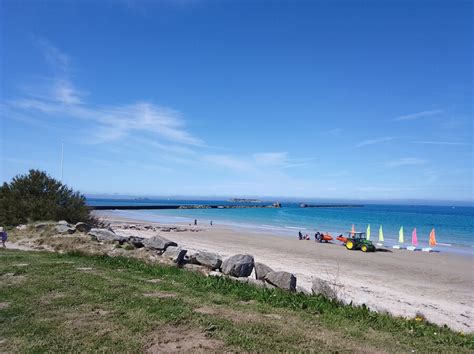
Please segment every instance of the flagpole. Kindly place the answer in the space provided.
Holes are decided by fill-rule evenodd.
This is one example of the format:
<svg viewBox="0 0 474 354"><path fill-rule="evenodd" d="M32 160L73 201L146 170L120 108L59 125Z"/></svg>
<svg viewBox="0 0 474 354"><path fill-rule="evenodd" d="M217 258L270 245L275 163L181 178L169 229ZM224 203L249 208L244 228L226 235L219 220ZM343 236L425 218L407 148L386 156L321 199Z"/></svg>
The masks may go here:
<svg viewBox="0 0 474 354"><path fill-rule="evenodd" d="M63 173L64 157L64 143L62 139L61 144L61 182L63 182Z"/></svg>

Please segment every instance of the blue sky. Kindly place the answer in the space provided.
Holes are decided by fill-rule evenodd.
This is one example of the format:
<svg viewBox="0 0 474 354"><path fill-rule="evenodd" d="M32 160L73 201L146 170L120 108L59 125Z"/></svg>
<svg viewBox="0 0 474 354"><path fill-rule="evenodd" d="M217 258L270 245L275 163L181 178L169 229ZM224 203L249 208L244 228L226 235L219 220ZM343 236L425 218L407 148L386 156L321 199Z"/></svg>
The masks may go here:
<svg viewBox="0 0 474 354"><path fill-rule="evenodd" d="M3 182L31 168L41 168L59 179L61 144L64 140L64 182L85 193L115 193L137 195L173 195L290 196L307 198L473 200L472 54L473 50L472 3L466 1L96 1L1 1L1 13L0 177Z"/></svg>

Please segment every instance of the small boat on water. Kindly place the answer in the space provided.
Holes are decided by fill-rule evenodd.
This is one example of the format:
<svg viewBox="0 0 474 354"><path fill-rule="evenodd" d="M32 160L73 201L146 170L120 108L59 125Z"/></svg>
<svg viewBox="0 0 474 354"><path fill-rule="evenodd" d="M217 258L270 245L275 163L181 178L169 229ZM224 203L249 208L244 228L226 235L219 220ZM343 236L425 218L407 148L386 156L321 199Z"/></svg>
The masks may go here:
<svg viewBox="0 0 474 354"><path fill-rule="evenodd" d="M422 251L427 252L432 252L433 250L432 246L433 247L435 247L437 243L436 240L435 233L435 229L433 228L430 233L429 242L430 247L428 247L422 248Z"/></svg>
<svg viewBox="0 0 474 354"><path fill-rule="evenodd" d="M404 230L402 225L399 231L399 244L397 245L392 246L392 248L397 249L404 249L403 245L404 241Z"/></svg>
<svg viewBox="0 0 474 354"><path fill-rule="evenodd" d="M406 250L413 251L417 250L418 243L417 236L417 232L415 227L412 232L412 246L408 246Z"/></svg>
<svg viewBox="0 0 474 354"><path fill-rule="evenodd" d="M379 243L378 241L377 246L383 246L384 239L383 228L382 230L382 225L380 225L379 232Z"/></svg>

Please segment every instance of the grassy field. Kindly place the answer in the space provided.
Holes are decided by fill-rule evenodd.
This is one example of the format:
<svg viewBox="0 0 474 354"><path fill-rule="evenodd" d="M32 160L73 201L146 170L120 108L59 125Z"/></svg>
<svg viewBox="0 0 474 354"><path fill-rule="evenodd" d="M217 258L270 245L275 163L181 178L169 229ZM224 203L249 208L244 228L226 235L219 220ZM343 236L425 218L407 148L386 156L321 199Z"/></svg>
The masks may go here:
<svg viewBox="0 0 474 354"><path fill-rule="evenodd" d="M222 278L207 278L199 274L173 267L151 265L135 260L102 256L0 250L0 352L44 351L55 352L96 350L105 351L224 351L343 351L368 352L474 352L474 336L461 334L417 320L406 320L372 312L366 309L340 305L320 297L290 294L276 290L261 289Z"/></svg>

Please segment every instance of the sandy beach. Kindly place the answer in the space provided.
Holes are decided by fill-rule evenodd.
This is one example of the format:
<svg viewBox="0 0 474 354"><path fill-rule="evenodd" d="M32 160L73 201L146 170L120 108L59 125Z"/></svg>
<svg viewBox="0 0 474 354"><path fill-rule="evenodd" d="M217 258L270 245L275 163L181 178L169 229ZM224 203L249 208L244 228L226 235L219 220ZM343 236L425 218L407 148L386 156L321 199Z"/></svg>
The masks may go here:
<svg viewBox="0 0 474 354"><path fill-rule="evenodd" d="M414 317L416 313L422 313L429 321L441 325L445 324L456 331L473 332L474 274L474 258L469 256L441 253L409 252L402 250L395 250L388 252L364 253L357 251L348 251L336 242L332 244L322 244L315 242L265 234L257 234L243 230L225 227L204 225L195 227L199 232L192 231L178 232L162 232L161 235L178 243L191 253L200 250L215 252L225 257L240 253L247 253L253 255L256 261L264 263L276 270L283 270L293 273L297 278L298 286L310 291L313 277L317 277L336 283L339 290L339 295L346 303L365 304L373 310L386 311L394 315L409 317ZM159 225L163 224L137 221L114 216L101 211L97 215L114 225L126 222L136 224ZM118 229L117 233L149 237L157 233L150 231L122 230Z"/></svg>

